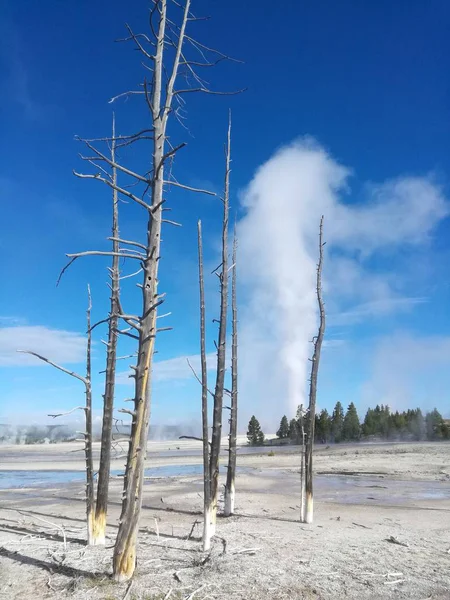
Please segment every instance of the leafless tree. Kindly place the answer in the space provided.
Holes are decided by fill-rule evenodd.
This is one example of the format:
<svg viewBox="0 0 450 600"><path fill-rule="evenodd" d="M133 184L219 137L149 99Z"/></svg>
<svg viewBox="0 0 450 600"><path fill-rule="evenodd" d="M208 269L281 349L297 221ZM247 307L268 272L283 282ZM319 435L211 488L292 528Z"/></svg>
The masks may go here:
<svg viewBox="0 0 450 600"><path fill-rule="evenodd" d="M223 202L222 249L222 260L218 274L220 285L220 311L217 350L217 367L213 406L213 424L211 445L210 468L211 490L210 494L211 508L211 535L215 534L218 498L219 470L219 459L221 446L222 424L223 401L226 365L226 338L228 303L228 281L229 277L228 258L228 232L229 210L229 191L231 155L231 118L230 116L228 130L226 152L226 163Z"/></svg>
<svg viewBox="0 0 450 600"><path fill-rule="evenodd" d="M231 516L234 512L235 498L236 458L237 424L238 394L238 342L237 319L237 295L236 290L237 276L236 272L237 254L237 247L236 226L234 232L232 263L232 291L231 295L232 299L232 346L231 369L231 394L230 417L229 446L229 456L225 489L224 510L224 516Z"/></svg>
<svg viewBox="0 0 450 600"><path fill-rule="evenodd" d="M19 352L31 355L61 371L77 379L83 383L85 387L85 406L78 406L65 413L48 415L54 418L72 413L78 410L83 410L85 414L85 431L81 433L83 437L85 451L86 471L86 504L87 526L87 541L88 545L94 545L94 475L92 445L92 396L91 373L91 342L92 338L91 317L91 311L92 307L90 290L88 285L87 331L86 360L86 375L82 376L63 367L57 364L45 357L35 352L28 350L19 350Z"/></svg>
<svg viewBox="0 0 450 600"><path fill-rule="evenodd" d="M110 149L110 159L105 158L111 171L101 168L111 185L112 189L112 233L109 239L112 243L111 253L112 259L112 266L108 268L111 282L109 286L111 292L110 301L110 310L108 318L93 325L92 329L103 323L108 323L108 340L106 344L105 390L103 397L103 413L100 458L98 476L97 495L93 523L92 544L97 545L104 545L105 541L110 472L113 419L118 332L118 324L120 312L120 276L119 261L122 254L119 233L119 200L117 187L116 145L121 138L116 137L115 117L113 113L112 130L112 137L104 138ZM98 162L102 158L92 145L92 140L81 140L93 151L94 156L82 156L80 157L99 168ZM58 282L65 271L79 256L93 253L81 253L74 255L68 255L71 259L69 263L61 272Z"/></svg>
<svg viewBox="0 0 450 600"><path fill-rule="evenodd" d="M143 56L145 70L151 73L151 82L145 80L139 89L126 91L114 97L111 102L135 96L142 97L147 105L151 121L149 127L131 135L115 137L118 149L145 140L151 143L151 166L145 174L139 174L97 148L98 140L83 140L94 155L84 158L99 168L95 174L74 173L79 177L101 181L125 198L130 199L147 212L146 242L119 239L119 248L111 251L92 250L69 255L72 260L89 255L110 256L138 261L144 276L141 287L142 305L138 315L128 314L120 307L119 317L128 326L117 331L137 341L137 364L131 366L134 383L133 410L120 409L132 418L130 440L127 457L121 515L113 559L113 575L115 580L123 581L132 577L136 563L136 549L139 519L142 501L144 463L146 456L150 408L151 375L156 333L170 328L157 328L157 310L164 300L164 294L158 293L158 278L162 223L180 225L164 216L167 189L171 187L213 195L217 194L180 183L174 179L166 165L185 144L172 145L167 132L169 117L173 117L182 123L186 94L197 92L211 94L221 94L229 92L215 92L198 76L196 69L213 66L228 57L201 44L187 34L187 25L198 20L190 11L191 0L186 0L181 4L174 0L152 0L150 15L150 35L135 32L127 25L129 36L122 41L131 41ZM130 183L121 185L114 182L103 165L115 168ZM168 14L169 5L176 11L181 10L180 26ZM193 61L186 54L185 47L197 52L201 58ZM188 82L185 88L176 86L181 74Z"/></svg>
<svg viewBox="0 0 450 600"><path fill-rule="evenodd" d="M201 359L202 412L202 432L203 454L204 494L204 519L203 542L203 551L210 550L211 530L211 500L210 496L211 492L210 467L209 465L210 455L209 430L208 423L208 395L207 372L206 349L205 310L204 276L202 234L201 222L199 219L198 224L198 253L199 275L200 307L200 337Z"/></svg>
<svg viewBox="0 0 450 600"><path fill-rule="evenodd" d="M317 266L317 273L316 290L319 309L319 327L318 334L314 340L314 349L312 361L309 398L308 423L305 458L305 489L306 495L305 518L306 523L313 523L313 469L312 471L314 436L317 384L321 350L325 329L325 312L324 303L322 297L322 286L323 248L325 244L323 241L323 215L320 220L319 235L319 260Z"/></svg>
<svg viewBox="0 0 450 600"><path fill-rule="evenodd" d="M110 310L108 322L108 337L106 355L105 386L103 398L103 413L100 457L94 527L94 545L105 545L106 527L106 520L108 505L113 419L117 349L118 335L117 331L120 311L120 284L119 253L120 247L119 242L120 238L119 225L119 201L117 189L117 168L113 165L111 169L112 174L111 179L113 185L112 202L112 263L109 270L111 283ZM115 119L113 114L113 121L111 145L111 161L114 165L116 161L116 141Z"/></svg>
<svg viewBox="0 0 450 600"><path fill-rule="evenodd" d="M298 411L298 420L297 424L298 432L301 444L301 457L300 480L300 521L304 523L305 515L305 430L304 425L305 417L304 413L303 404L300 404Z"/></svg>

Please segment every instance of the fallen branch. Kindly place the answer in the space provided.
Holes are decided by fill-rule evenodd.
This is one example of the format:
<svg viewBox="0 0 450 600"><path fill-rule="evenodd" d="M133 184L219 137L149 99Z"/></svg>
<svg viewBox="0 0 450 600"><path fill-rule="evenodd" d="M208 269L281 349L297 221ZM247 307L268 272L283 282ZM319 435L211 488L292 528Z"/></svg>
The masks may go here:
<svg viewBox="0 0 450 600"><path fill-rule="evenodd" d="M65 530L63 526L51 522L36 515L33 515L36 519L52 527L53 528L57 529L62 533L64 550L68 549L67 548L67 542ZM16 509L18 513L26 517L30 517L27 514L20 511Z"/></svg>
<svg viewBox="0 0 450 600"><path fill-rule="evenodd" d="M371 527L365 526L365 525L354 522L352 522L353 525L366 529L372 529Z"/></svg>
<svg viewBox="0 0 450 600"><path fill-rule="evenodd" d="M384 541L386 541L393 544L399 545L405 547L409 547L409 544L404 542L399 541L398 539L393 536L391 536Z"/></svg>
<svg viewBox="0 0 450 600"><path fill-rule="evenodd" d="M184 599L187 600L192 600L192 599L196 593L200 592L202 590L206 587L206 584L202 584L202 586L201 586L195 590Z"/></svg>
<svg viewBox="0 0 450 600"><path fill-rule="evenodd" d="M233 552L233 555L244 554L254 554L258 551L262 549L260 548L248 548L250 549L246 549L238 550Z"/></svg>
<svg viewBox="0 0 450 600"><path fill-rule="evenodd" d="M393 585L405 582L407 580L403 579L396 579L398 580L390 581L386 581L385 580L384 585Z"/></svg>
<svg viewBox="0 0 450 600"><path fill-rule="evenodd" d="M191 538L195 528L200 522L197 520L195 520L188 535L186 539L189 540Z"/></svg>
<svg viewBox="0 0 450 600"><path fill-rule="evenodd" d="M131 590L133 586L134 582L135 581L131 580L127 587L125 595L123 596L123 600L128 600L128 599L130 596Z"/></svg>

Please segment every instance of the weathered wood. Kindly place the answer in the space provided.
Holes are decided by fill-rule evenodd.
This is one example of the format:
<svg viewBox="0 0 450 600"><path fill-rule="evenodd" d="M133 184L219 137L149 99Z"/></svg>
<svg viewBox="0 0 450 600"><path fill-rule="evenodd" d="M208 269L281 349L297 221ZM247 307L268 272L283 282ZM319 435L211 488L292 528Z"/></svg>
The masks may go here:
<svg viewBox="0 0 450 600"><path fill-rule="evenodd" d="M94 526L93 531L93 545L104 545L106 536L106 520L108 503L112 437L117 351L120 284L119 255L120 246L118 205L119 201L117 189L117 168L112 166L112 182L114 186L112 197L112 248L113 254L110 272L111 287L110 308L108 323L108 338L106 356L105 387L103 399L103 412L101 444ZM114 166L116 160L116 148L115 119L113 114L111 149L111 161Z"/></svg>
<svg viewBox="0 0 450 600"><path fill-rule="evenodd" d="M94 537L93 533L94 517L94 475L92 445L92 395L91 372L91 354L92 338L91 315L92 305L90 287L88 287L87 328L86 363L86 372L85 376L80 375L67 369L43 356L33 351L25 350L19 350L19 352L31 355L61 371L77 379L83 383L85 388L85 407L77 407L65 413L49 415L54 418L71 413L79 409L84 410L85 414L84 450L85 454L86 476L86 492L85 496L86 502L87 544L92 546Z"/></svg>
<svg viewBox="0 0 450 600"><path fill-rule="evenodd" d="M198 220L198 256L199 278L200 310L200 338L201 360L202 411L203 474L204 478L204 515L203 542L203 550L207 552L210 548L211 532L211 485L209 464L210 454L209 439L208 416L208 392L207 371L206 348L205 306L204 279L203 256L202 233L201 220Z"/></svg>
<svg viewBox="0 0 450 600"><path fill-rule="evenodd" d="M86 504L88 545L94 545L94 476L92 443L93 439L92 418L92 405L91 348L92 344L91 321L91 312L92 306L90 289L88 285L87 331L86 368L86 385L85 389L86 397L86 409L85 413L86 417L85 449L86 469Z"/></svg>
<svg viewBox="0 0 450 600"><path fill-rule="evenodd" d="M235 492L236 462L237 456L236 451L237 429L238 391L238 351L237 310L237 294L236 290L237 282L236 264L237 260L237 246L236 227L235 225L233 244L232 267L232 338L231 379L232 379L231 394L230 419L229 446L229 456L225 489L224 515L229 516L234 513L235 503Z"/></svg>
<svg viewBox="0 0 450 600"><path fill-rule="evenodd" d="M222 263L219 277L220 283L220 309L219 328L217 348L217 366L216 381L214 393L213 424L210 463L211 492L212 512L211 516L212 526L212 536L215 532L218 497L219 463L222 429L222 418L226 357L226 340L228 297L228 231L229 209L229 192L231 153L231 116L228 127L223 205L222 250Z"/></svg>
<svg viewBox="0 0 450 600"><path fill-rule="evenodd" d="M319 327L318 334L314 342L314 348L311 371L309 399L308 424L305 458L305 491L306 495L305 518L305 523L313 523L313 455L316 401L318 373L320 360L321 349L325 331L325 310L322 295L322 285L321 281L323 262L323 215L320 220L319 235L319 258L317 269L316 291L319 308Z"/></svg>
<svg viewBox="0 0 450 600"><path fill-rule="evenodd" d="M149 216L147 234L146 255L143 261L142 312L140 319L138 351L138 358L134 374L135 386L134 411L125 477L123 501L119 527L113 558L113 576L116 581L123 581L132 577L136 563L136 548L142 497L143 477L146 454L150 409L150 381L155 340L158 299L157 283L160 251L164 179L164 164L167 121L171 111L175 82L178 72L184 38L190 7L190 0L186 0L172 70L163 95L164 67L164 59L167 19L167 0L160 0L158 4L159 18L151 95L145 94L151 111L154 136L152 155L153 178L150 188L152 201Z"/></svg>

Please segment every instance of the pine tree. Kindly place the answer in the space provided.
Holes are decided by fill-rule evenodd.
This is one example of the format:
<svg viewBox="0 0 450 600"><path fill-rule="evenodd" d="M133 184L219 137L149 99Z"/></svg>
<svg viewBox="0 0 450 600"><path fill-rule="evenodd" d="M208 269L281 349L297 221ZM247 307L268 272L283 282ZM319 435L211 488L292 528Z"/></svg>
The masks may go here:
<svg viewBox="0 0 450 600"><path fill-rule="evenodd" d="M335 443L339 443L342 439L342 432L344 420L344 413L343 409L342 404L338 401L333 411L331 419L331 434L332 438Z"/></svg>
<svg viewBox="0 0 450 600"><path fill-rule="evenodd" d="M377 431L377 420L376 415L374 410L369 408L367 411L362 427L362 432L364 436L371 436L376 435Z"/></svg>
<svg viewBox="0 0 450 600"><path fill-rule="evenodd" d="M249 422L247 434L248 443L253 446L264 445L264 434L261 429L260 423L253 414Z"/></svg>
<svg viewBox="0 0 450 600"><path fill-rule="evenodd" d="M289 437L289 423L287 418L285 414L281 420L279 428L277 432L277 437L281 439L285 439Z"/></svg>
<svg viewBox="0 0 450 600"><path fill-rule="evenodd" d="M330 440L331 426L331 420L327 410L323 409L319 415L316 415L315 438L316 443L326 443Z"/></svg>
<svg viewBox="0 0 450 600"><path fill-rule="evenodd" d="M407 427L409 432L417 442L426 439L426 426L424 417L421 410L418 407L416 410L407 410Z"/></svg>
<svg viewBox="0 0 450 600"><path fill-rule="evenodd" d="M431 412L427 414L425 419L427 439L432 441L445 439L449 439L449 429L438 410L435 408Z"/></svg>
<svg viewBox="0 0 450 600"><path fill-rule="evenodd" d="M289 422L289 429L288 436L291 441L297 441L298 437L298 425L296 419L292 418Z"/></svg>
<svg viewBox="0 0 450 600"><path fill-rule="evenodd" d="M345 441L358 441L360 438L360 424L359 419L356 408L353 402L349 404L344 420L342 432L342 436Z"/></svg>

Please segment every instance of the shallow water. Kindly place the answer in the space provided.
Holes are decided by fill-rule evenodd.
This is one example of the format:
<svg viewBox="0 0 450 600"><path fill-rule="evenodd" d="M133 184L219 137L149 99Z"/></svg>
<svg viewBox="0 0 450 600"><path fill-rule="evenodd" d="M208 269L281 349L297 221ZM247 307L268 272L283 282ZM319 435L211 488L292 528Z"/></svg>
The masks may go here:
<svg viewBox="0 0 450 600"><path fill-rule="evenodd" d="M0 489L16 489L40 487L52 487L74 482L83 482L86 474L82 471L66 470L59 470L55 471L49 470L5 470L0 472ZM201 475L203 471L203 464L188 464L186 465L169 465L149 468L145 470L144 477L149 478L179 477L184 476ZM111 477L119 477L124 475L124 470L111 470ZM243 472L247 469L238 467L236 472ZM225 471L227 466L222 466L220 471Z"/></svg>

